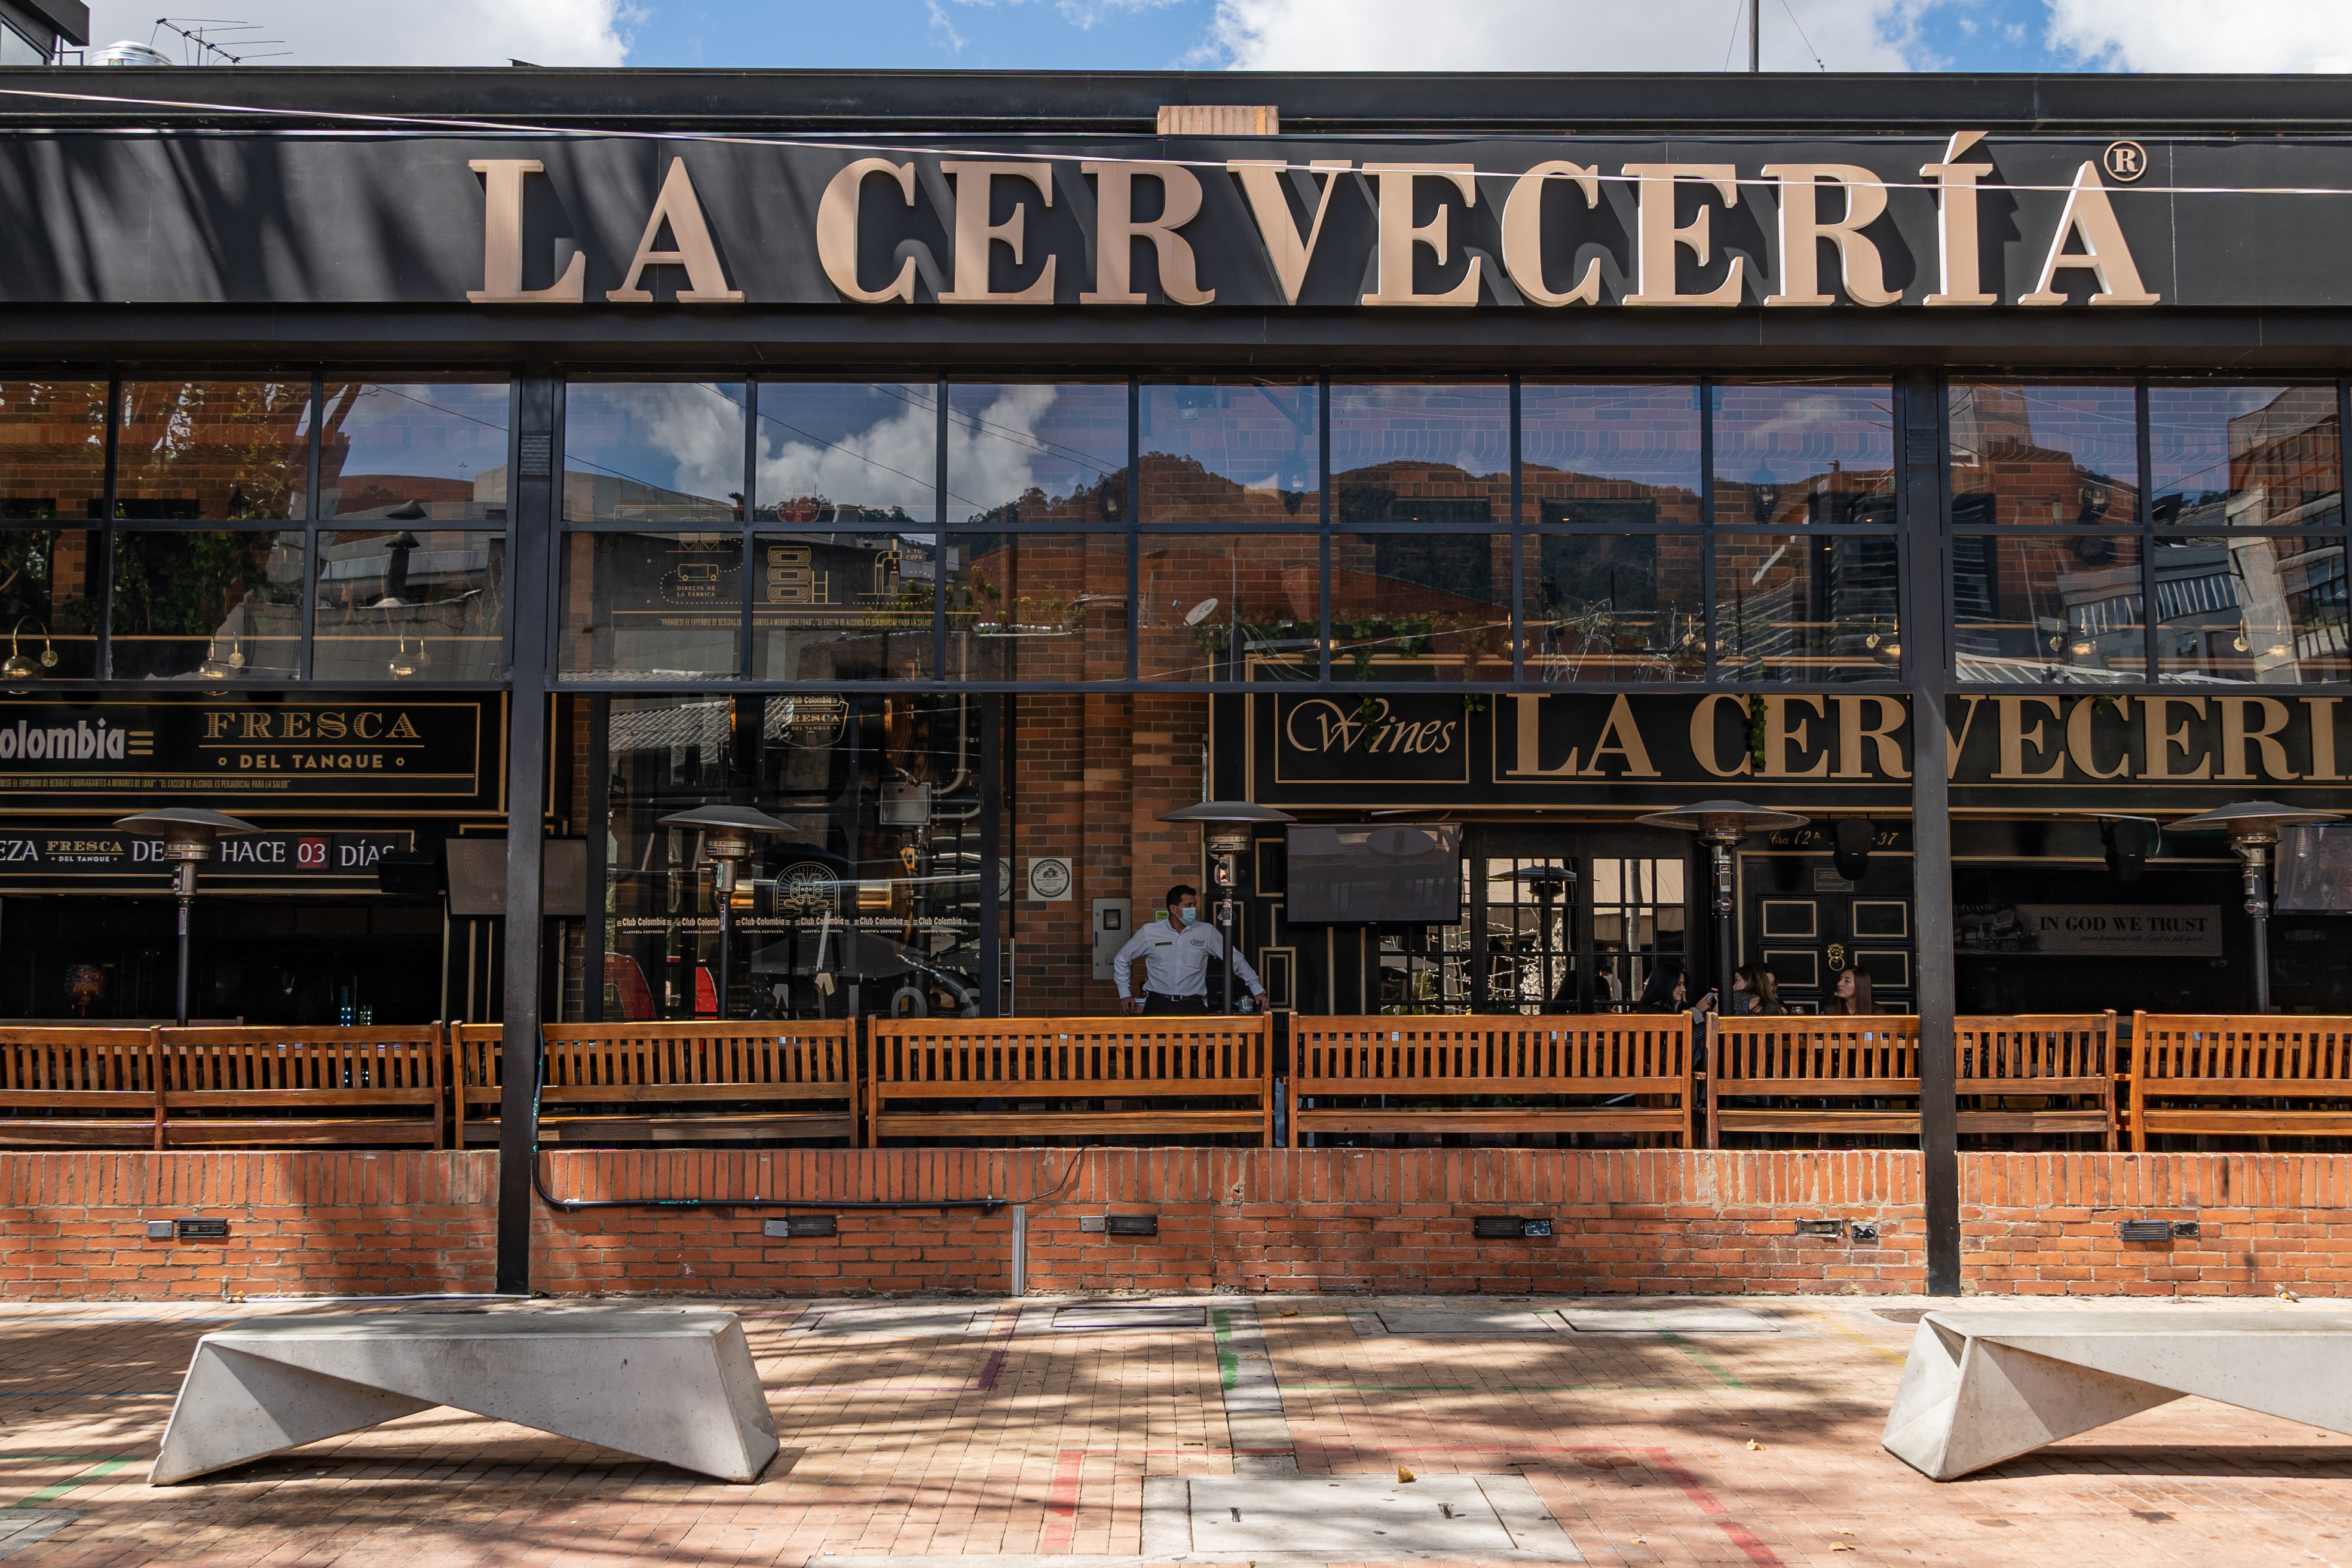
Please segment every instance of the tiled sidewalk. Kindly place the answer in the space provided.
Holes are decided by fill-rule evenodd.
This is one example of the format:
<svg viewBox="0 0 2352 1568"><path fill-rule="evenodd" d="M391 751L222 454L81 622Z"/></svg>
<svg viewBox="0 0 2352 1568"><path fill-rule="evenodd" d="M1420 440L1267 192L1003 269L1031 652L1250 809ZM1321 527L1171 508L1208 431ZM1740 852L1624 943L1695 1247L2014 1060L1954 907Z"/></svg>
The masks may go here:
<svg viewBox="0 0 2352 1568"><path fill-rule="evenodd" d="M1477 1476L1493 1497L1534 1494L1539 1528L1507 1558L1641 1563L2068 1563L2071 1568L2247 1561L2352 1564L2352 1440L2190 1399L1955 1484L1928 1483L1877 1446L1918 1300L1742 1298L1775 1331L1592 1332L1532 1315L1586 1305L1573 1300L1193 1298L1199 1326L1056 1327L1105 1319L1049 1300L856 1304L739 1302L786 1450L756 1486L729 1486L443 1409L176 1489L142 1483L194 1338L211 1325L266 1311L357 1310L348 1305L0 1307L0 1560L41 1564L461 1564L774 1563L867 1568L859 1559L1036 1559L1303 1563L1326 1558L1223 1552L1168 1532L1184 1497L1239 1498L1243 1478L1298 1487L1313 1477ZM1395 1487L1403 1508L1439 1494Z"/></svg>

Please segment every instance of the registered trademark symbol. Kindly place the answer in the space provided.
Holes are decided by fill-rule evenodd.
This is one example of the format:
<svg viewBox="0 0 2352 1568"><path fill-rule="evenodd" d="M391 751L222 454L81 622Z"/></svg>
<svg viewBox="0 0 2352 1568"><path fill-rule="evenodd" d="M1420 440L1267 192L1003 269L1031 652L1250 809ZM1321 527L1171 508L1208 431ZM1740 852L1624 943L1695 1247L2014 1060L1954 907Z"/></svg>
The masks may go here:
<svg viewBox="0 0 2352 1568"><path fill-rule="evenodd" d="M2110 144L2105 151L2103 162L2105 172L2111 178L2123 183L2136 182L2147 171L2148 160L2145 149L2136 142L2123 141Z"/></svg>

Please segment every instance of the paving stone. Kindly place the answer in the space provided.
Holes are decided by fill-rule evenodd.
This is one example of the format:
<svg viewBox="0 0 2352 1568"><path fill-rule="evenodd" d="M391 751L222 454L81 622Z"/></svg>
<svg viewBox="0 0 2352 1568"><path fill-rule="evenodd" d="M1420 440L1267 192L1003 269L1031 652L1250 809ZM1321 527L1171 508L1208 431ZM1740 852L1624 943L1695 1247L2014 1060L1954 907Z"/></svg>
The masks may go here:
<svg viewBox="0 0 2352 1568"><path fill-rule="evenodd" d="M1521 1336L1552 1337L1559 1331L1557 1318L1533 1310L1507 1309L1383 1309L1370 1314L1358 1315L1374 1317L1388 1334L1431 1337L1475 1337L1484 1338Z"/></svg>
<svg viewBox="0 0 2352 1568"><path fill-rule="evenodd" d="M847 1335L883 1335L918 1337L987 1333L995 1324L999 1309L993 1304L976 1308L968 1304L898 1304L814 1307L790 1326L787 1331L830 1337Z"/></svg>
<svg viewBox="0 0 2352 1568"><path fill-rule="evenodd" d="M1646 1309L1612 1307L1562 1310L1561 1317L1576 1332L1694 1333L1775 1333L1780 1331L1780 1325L1752 1311L1738 1308L1675 1306Z"/></svg>

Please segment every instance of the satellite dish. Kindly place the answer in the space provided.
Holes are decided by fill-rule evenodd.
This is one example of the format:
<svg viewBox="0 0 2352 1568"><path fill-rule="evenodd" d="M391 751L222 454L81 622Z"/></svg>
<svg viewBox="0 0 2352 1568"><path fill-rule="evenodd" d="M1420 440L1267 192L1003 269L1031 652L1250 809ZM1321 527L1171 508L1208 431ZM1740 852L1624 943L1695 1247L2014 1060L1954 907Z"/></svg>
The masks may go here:
<svg viewBox="0 0 2352 1568"><path fill-rule="evenodd" d="M1391 858L1410 858L1430 854L1436 847L1436 842L1430 835L1416 827L1393 826L1377 828L1369 836L1369 847L1374 854Z"/></svg>
<svg viewBox="0 0 2352 1568"><path fill-rule="evenodd" d="M1219 601L1212 596L1194 606L1183 616L1185 625L1197 626L1217 610Z"/></svg>

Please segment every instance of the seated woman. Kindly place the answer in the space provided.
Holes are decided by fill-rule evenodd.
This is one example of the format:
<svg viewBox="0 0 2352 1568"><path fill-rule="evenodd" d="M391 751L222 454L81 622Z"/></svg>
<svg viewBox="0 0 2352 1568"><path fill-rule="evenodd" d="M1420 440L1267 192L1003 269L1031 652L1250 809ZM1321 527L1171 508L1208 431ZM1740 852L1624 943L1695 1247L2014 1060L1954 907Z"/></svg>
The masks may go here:
<svg viewBox="0 0 2352 1568"><path fill-rule="evenodd" d="M1841 972L1832 997L1823 1009L1825 1014L1842 1016L1874 1016L1879 1012L1872 998L1872 984L1868 974L1857 967L1850 966Z"/></svg>
<svg viewBox="0 0 2352 1568"><path fill-rule="evenodd" d="M1777 981L1769 969L1761 965L1748 965L1736 970L1734 977L1732 1003L1727 1011L1732 1016L1783 1016L1787 1011L1778 996Z"/></svg>

